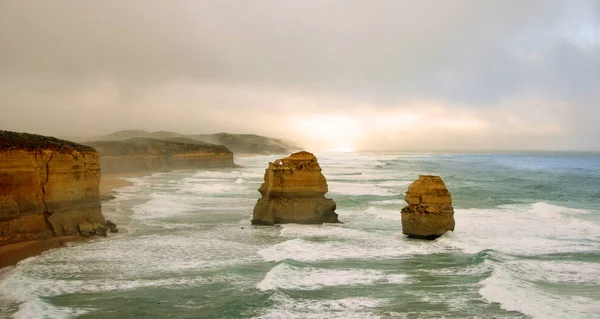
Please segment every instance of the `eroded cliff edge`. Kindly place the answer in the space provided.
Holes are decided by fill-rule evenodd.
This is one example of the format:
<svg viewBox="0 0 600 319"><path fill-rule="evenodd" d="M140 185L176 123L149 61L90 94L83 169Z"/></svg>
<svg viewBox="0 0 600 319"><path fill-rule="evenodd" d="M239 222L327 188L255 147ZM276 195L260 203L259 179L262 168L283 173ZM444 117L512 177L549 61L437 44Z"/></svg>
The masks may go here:
<svg viewBox="0 0 600 319"><path fill-rule="evenodd" d="M339 223L338 216L335 212L336 204L332 199L324 198L328 190L328 185L315 156L311 153L303 151L292 154L288 157L276 160L269 164L265 172L264 183L258 188L262 196L256 203L253 213L252 224L259 225L270 225L284 223L315 224L328 223Z"/></svg>
<svg viewBox="0 0 600 319"><path fill-rule="evenodd" d="M99 155L93 148L68 141L40 135L0 131L0 245L31 240L44 239L59 236L106 234L105 221L102 215L99 197L100 169Z"/></svg>
<svg viewBox="0 0 600 319"><path fill-rule="evenodd" d="M168 141L146 138L132 138L122 141L101 141L84 143L98 150L100 154L100 163L103 174L143 173L162 172L178 169L216 168L235 167L233 153L225 146L199 142L192 143L177 141Z"/></svg>

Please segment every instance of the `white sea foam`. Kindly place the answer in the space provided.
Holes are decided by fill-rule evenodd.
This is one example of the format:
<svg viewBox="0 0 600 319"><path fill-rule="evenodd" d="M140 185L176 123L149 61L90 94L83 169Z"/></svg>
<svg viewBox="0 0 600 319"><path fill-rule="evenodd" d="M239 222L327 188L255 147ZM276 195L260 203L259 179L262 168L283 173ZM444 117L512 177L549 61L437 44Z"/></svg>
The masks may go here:
<svg viewBox="0 0 600 319"><path fill-rule="evenodd" d="M133 290L148 287L189 287L201 285L205 283L226 282L239 283L241 279L227 276L213 276L183 275L187 273L192 274L200 269L214 269L257 260L249 245L210 238L210 234L198 237L166 236L141 236L116 240L97 240L51 251L23 261L15 269L3 271L0 280L0 300L11 302L18 306L18 311L13 315L18 318L71 318L91 309L77 309L57 307L52 305L40 298L67 294L94 293Z"/></svg>
<svg viewBox="0 0 600 319"><path fill-rule="evenodd" d="M388 180L390 181L380 182L377 183L378 186L391 187L401 187L406 188L405 186L411 185L412 181L393 180Z"/></svg>
<svg viewBox="0 0 600 319"><path fill-rule="evenodd" d="M545 291L541 289L532 283L518 278L508 270L505 266L499 265L494 271L492 276L480 282L482 286L479 292L487 302L498 302L503 310L517 311L533 318L597 318L597 314L600 313L600 304L596 299L584 296L570 295L564 295L562 296Z"/></svg>
<svg viewBox="0 0 600 319"><path fill-rule="evenodd" d="M336 237L341 239L348 238L365 238L372 237L372 235L360 230L345 227L342 225L330 225L326 224L322 225L311 225L289 224L283 224L280 232L280 236L285 237L297 238L298 237Z"/></svg>
<svg viewBox="0 0 600 319"><path fill-rule="evenodd" d="M328 182L329 190L329 194L351 195L358 196L362 195L385 196L399 196L399 194L388 189L382 188L377 186L377 185L365 183L349 183L335 182L331 181L333 182Z"/></svg>
<svg viewBox="0 0 600 319"><path fill-rule="evenodd" d="M361 213L366 214L375 217L376 219L383 220L394 221L399 223L401 218L400 211L398 210L394 210L379 208L380 207L371 206Z"/></svg>
<svg viewBox="0 0 600 319"><path fill-rule="evenodd" d="M316 242L298 238L286 241L258 251L258 254L266 261L274 261L278 262L287 259L305 262L310 262L332 260L355 259L387 259L410 255L418 255L436 253L448 251L448 246L437 241L431 242L418 242L400 237L372 237L369 239L361 239L342 241L336 241Z"/></svg>
<svg viewBox="0 0 600 319"><path fill-rule="evenodd" d="M257 288L264 291L280 289L307 290L314 290L334 286L346 286L369 285L377 282L382 283L393 283L398 284L406 281L407 276L400 274L386 274L381 271L366 269L329 269L309 267L297 267L283 263L276 266L268 272L263 280L257 284Z"/></svg>
<svg viewBox="0 0 600 319"><path fill-rule="evenodd" d="M204 196L214 195L231 194L242 194L247 188L231 181L227 183L190 183L180 188L176 193L183 193L196 194Z"/></svg>
<svg viewBox="0 0 600 319"><path fill-rule="evenodd" d="M535 260L526 259L522 260L513 260L506 264L515 275L521 279L536 282L543 282L561 284L600 285L600 264L591 262L568 261L548 260Z"/></svg>
<svg viewBox="0 0 600 319"><path fill-rule="evenodd" d="M21 303L18 308L18 311L14 313L13 318L18 319L44 318L47 319L61 319L78 317L95 309L85 308L57 307L45 302L38 298L34 298Z"/></svg>
<svg viewBox="0 0 600 319"><path fill-rule="evenodd" d="M490 249L510 254L533 255L547 253L596 251L600 248L597 241L600 230L600 225L572 216L579 214L585 214L586 210L573 209L540 202L530 205L510 205L489 209L455 209L456 229L453 235L440 239L450 245L454 245L469 253L476 253L483 250Z"/></svg>
<svg viewBox="0 0 600 319"><path fill-rule="evenodd" d="M58 307L50 304L38 297L49 297L67 294L90 293L104 293L114 291L124 291L150 287L191 287L208 282L213 283L224 279L219 278L185 277L181 278L145 279L126 280L122 279L98 279L94 280L50 279L33 276L29 272L21 273L17 272L7 280L0 283L0 296L4 299L10 300L19 304L18 311L14 314L14 318L70 318L79 316L94 309L80 308Z"/></svg>
<svg viewBox="0 0 600 319"><path fill-rule="evenodd" d="M278 291L270 297L271 301L276 305L255 318L268 319L320 319L324 318L343 319L359 319L380 318L380 316L372 312L373 309L388 301L384 299L378 299L363 297L357 297L329 300L307 299L294 299Z"/></svg>
<svg viewBox="0 0 600 319"><path fill-rule="evenodd" d="M162 198L156 198L151 200L146 203L135 206L132 209L133 213L132 218L142 220L173 217L185 212L193 211L195 207L189 204L174 200L167 197Z"/></svg>
<svg viewBox="0 0 600 319"><path fill-rule="evenodd" d="M390 199L392 200L387 199L389 200L373 201L368 202L372 204L387 205L401 205L403 206L407 203L402 199Z"/></svg>

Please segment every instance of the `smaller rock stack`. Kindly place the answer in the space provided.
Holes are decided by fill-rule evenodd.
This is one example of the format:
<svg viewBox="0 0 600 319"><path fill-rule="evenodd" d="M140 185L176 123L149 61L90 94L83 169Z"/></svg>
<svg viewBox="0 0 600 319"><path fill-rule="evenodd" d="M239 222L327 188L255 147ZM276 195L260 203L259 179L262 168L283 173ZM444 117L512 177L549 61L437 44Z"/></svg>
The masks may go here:
<svg viewBox="0 0 600 319"><path fill-rule="evenodd" d="M258 189L262 196L256 204L253 214L252 224L259 225L271 225L283 223L315 224L328 223L339 223L338 216L335 212L336 205L334 201L324 196L328 189L327 183L315 156L308 152L302 151L270 163L265 173L264 182Z"/></svg>
<svg viewBox="0 0 600 319"><path fill-rule="evenodd" d="M410 185L404 199L409 204L401 210L401 215L403 234L407 235L412 238L430 239L434 239L442 235L448 231L453 231L455 227L454 212L451 195L440 176L424 175L420 175L418 179Z"/></svg>

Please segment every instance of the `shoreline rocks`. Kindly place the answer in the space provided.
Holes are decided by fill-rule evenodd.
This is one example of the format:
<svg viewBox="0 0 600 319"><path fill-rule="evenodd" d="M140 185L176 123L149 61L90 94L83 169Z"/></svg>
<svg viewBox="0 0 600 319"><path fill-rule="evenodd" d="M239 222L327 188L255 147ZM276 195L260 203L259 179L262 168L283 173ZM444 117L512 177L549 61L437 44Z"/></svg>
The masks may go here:
<svg viewBox="0 0 600 319"><path fill-rule="evenodd" d="M257 225L271 225L285 223L312 224L331 223L339 223L338 216L335 212L336 204L332 199L325 198L328 188L327 183L316 158L312 153L302 151L292 154L288 157L271 162L265 172L264 181L259 190L262 196L256 203L253 213L252 224Z"/></svg>
<svg viewBox="0 0 600 319"><path fill-rule="evenodd" d="M401 210L402 228L402 233L411 238L430 239L434 239L441 236L448 231L453 231L455 227L454 212L451 195L440 176L424 175L420 175L418 179L410 185L404 199L409 204Z"/></svg>

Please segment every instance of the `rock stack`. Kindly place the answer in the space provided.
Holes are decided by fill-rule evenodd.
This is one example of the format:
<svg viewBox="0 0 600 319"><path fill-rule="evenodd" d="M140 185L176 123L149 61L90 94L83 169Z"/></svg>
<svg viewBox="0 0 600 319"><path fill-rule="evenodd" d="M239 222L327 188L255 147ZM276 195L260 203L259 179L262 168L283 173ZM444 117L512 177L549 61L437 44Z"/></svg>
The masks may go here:
<svg viewBox="0 0 600 319"><path fill-rule="evenodd" d="M327 183L315 156L308 152L302 151L285 158L277 160L269 164L264 177L264 183L258 188L262 196L255 205L253 215L252 224L259 225L271 225L283 223L316 224L327 223L339 223L338 216L335 212L336 206L335 201L324 197L328 190Z"/></svg>
<svg viewBox="0 0 600 319"><path fill-rule="evenodd" d="M448 231L453 231L455 226L454 213L451 195L440 176L420 175L418 179L410 185L404 199L409 204L401 210L401 215L403 234L407 235L412 238L430 239L434 239L442 235Z"/></svg>

